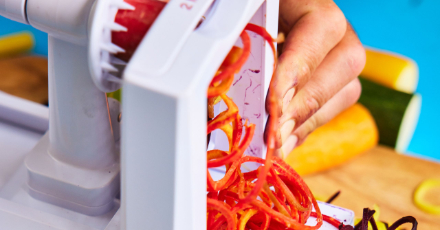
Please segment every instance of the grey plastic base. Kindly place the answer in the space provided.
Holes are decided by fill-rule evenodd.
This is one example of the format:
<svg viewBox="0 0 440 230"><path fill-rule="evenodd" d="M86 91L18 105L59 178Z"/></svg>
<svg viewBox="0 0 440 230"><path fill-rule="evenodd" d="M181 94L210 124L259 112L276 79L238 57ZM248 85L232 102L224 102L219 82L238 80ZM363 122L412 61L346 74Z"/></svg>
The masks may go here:
<svg viewBox="0 0 440 230"><path fill-rule="evenodd" d="M102 169L94 170L73 166L56 160L48 153L49 145L49 138L46 133L25 159L25 164L28 174L28 184L30 195L37 199L78 212L88 215L94 216L103 214L109 211L113 208L113 198L119 193L120 187L120 170L119 163L115 164L110 167Z"/></svg>

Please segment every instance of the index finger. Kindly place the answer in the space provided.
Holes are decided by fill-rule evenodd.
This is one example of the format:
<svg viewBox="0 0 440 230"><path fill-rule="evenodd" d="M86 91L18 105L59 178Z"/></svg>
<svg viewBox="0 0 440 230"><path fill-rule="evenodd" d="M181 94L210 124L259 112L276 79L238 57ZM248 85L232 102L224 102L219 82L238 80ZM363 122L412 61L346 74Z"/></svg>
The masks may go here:
<svg viewBox="0 0 440 230"><path fill-rule="evenodd" d="M293 88L297 91L305 85L316 69L331 49L336 46L345 34L347 23L343 14L333 1L329 0L308 1L306 0L282 0L280 3L280 23L290 31L286 39L283 52L279 59L277 70L273 84L270 90L275 90L276 97L279 98L277 105L280 117L282 114L283 100L289 90ZM292 97L294 93L291 90L287 97ZM270 106L267 102L265 106Z"/></svg>

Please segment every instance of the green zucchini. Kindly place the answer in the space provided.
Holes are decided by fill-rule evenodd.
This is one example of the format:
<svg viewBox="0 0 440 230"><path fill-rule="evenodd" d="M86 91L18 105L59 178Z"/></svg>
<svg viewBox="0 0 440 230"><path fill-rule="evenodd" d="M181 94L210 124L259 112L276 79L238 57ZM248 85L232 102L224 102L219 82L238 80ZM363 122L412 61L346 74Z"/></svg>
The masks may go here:
<svg viewBox="0 0 440 230"><path fill-rule="evenodd" d="M378 84L364 78L360 77L360 79L362 86L362 93L359 100L360 103L369 109L376 122L379 132L379 143L396 149L399 152L405 152L411 140L417 124L421 108L421 96L418 94L411 94L395 90Z"/></svg>

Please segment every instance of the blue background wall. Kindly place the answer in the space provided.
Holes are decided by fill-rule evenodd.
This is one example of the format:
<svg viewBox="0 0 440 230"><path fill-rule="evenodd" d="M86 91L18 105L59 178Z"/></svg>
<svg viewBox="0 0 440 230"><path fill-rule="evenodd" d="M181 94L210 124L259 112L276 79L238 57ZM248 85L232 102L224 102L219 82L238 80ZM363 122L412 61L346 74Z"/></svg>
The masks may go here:
<svg viewBox="0 0 440 230"><path fill-rule="evenodd" d="M410 153L440 160L440 137L439 133L440 129L439 102L440 68L440 0L335 0L354 27L363 43L367 46L388 50L402 54L413 59L418 63L420 71L420 79L417 91L422 94L423 102L420 119L413 139L408 149ZM34 33L37 45L34 52L41 55L47 55L47 35L28 26L13 22L0 16L0 35L26 30L30 30Z"/></svg>
<svg viewBox="0 0 440 230"><path fill-rule="evenodd" d="M414 59L418 63L420 72L419 84L417 90L422 96L422 109L418 125L408 150L411 154L419 154L431 158L440 159L440 137L439 133L440 129L439 89L440 83L440 0L335 0L353 26L363 43L368 46L384 49L399 53Z"/></svg>

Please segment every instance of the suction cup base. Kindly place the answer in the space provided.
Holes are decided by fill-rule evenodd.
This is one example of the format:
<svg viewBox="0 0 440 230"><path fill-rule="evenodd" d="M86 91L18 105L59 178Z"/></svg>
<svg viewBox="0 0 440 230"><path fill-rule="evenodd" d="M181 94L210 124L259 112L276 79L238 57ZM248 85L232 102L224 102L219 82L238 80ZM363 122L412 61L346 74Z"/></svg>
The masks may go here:
<svg viewBox="0 0 440 230"><path fill-rule="evenodd" d="M64 208L88 215L94 216L103 214L109 211L113 208L114 198L119 192L120 186L120 168L118 163L106 168L93 170L70 165L57 160L50 155L49 151L49 136L47 133L39 142L25 159L25 164L28 174L28 180L29 194L35 198Z"/></svg>

